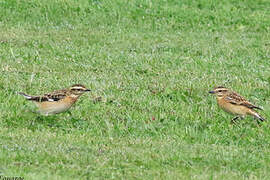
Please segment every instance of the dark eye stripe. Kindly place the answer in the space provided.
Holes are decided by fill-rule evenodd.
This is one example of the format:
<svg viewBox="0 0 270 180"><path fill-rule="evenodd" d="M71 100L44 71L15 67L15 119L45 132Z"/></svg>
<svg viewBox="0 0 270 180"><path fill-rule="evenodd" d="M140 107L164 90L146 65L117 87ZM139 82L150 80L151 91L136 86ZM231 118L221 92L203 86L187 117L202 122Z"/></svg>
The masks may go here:
<svg viewBox="0 0 270 180"><path fill-rule="evenodd" d="M83 91L83 89L75 88L71 89L77 91Z"/></svg>

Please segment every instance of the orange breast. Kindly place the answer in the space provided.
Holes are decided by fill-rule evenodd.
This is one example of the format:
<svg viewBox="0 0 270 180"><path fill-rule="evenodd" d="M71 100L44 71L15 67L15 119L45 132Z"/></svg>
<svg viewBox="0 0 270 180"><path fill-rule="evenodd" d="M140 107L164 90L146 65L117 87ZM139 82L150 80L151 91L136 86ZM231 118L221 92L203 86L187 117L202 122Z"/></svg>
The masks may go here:
<svg viewBox="0 0 270 180"><path fill-rule="evenodd" d="M218 104L220 108L221 108L225 111L232 114L241 115L246 115L250 110L249 108L245 107L246 106L232 104L226 101L222 98L218 99L217 100Z"/></svg>
<svg viewBox="0 0 270 180"><path fill-rule="evenodd" d="M74 98L67 97L63 99L58 101L52 102L48 101L44 102L36 102L36 104L42 114L55 114L63 112L67 110L76 102L77 98L76 99Z"/></svg>

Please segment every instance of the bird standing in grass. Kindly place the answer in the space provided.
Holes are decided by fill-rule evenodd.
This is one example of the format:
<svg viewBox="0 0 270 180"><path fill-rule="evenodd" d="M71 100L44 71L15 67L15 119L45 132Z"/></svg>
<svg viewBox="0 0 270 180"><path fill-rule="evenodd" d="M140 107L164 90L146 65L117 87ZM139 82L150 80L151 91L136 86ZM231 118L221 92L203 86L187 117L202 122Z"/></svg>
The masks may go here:
<svg viewBox="0 0 270 180"><path fill-rule="evenodd" d="M213 91L209 91L209 93L217 95L216 96L218 105L221 108L225 111L232 114L236 115L237 116L233 118L231 122L234 123L239 117L242 118L246 116L246 115L250 115L257 119L261 121L264 121L265 119L257 113L254 109L257 109L262 110L261 108L254 105L245 99L235 92L232 91L224 87L220 86L215 88L214 89Z"/></svg>
<svg viewBox="0 0 270 180"><path fill-rule="evenodd" d="M91 90L87 89L84 85L78 84L76 84L67 89L64 89L45 94L42 96L31 96L21 92L17 93L25 97L26 99L34 102L38 108L40 113L46 115L57 114L65 111L69 109L77 100L83 93L90 91Z"/></svg>

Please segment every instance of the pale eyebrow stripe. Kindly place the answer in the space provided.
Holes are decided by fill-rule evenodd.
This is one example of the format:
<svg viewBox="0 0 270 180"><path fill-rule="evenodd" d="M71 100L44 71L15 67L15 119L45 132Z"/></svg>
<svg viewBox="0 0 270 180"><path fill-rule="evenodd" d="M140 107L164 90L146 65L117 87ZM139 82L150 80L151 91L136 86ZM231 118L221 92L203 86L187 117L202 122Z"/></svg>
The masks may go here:
<svg viewBox="0 0 270 180"><path fill-rule="evenodd" d="M225 90L229 90L225 88L218 88L215 90L223 90L221 91Z"/></svg>

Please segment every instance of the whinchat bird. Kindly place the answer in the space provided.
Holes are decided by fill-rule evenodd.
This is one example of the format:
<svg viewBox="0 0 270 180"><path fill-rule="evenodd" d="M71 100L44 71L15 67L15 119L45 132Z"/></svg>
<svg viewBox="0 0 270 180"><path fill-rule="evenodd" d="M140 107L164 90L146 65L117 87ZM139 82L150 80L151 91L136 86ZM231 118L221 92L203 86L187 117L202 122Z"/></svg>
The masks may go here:
<svg viewBox="0 0 270 180"><path fill-rule="evenodd" d="M246 115L250 115L260 120L260 121L264 121L265 119L257 113L254 109L258 109L261 110L263 109L259 107L254 105L235 92L228 89L222 86L221 86L214 88L214 90L213 91L209 91L209 93L217 95L216 96L217 102L220 108L227 112L237 116L234 118L233 118L231 122L234 123L239 117L242 118L246 116Z"/></svg>
<svg viewBox="0 0 270 180"><path fill-rule="evenodd" d="M69 88L55 91L54 92L45 94L41 96L31 96L21 92L17 93L25 97L26 99L34 102L38 108L40 113L46 115L57 114L68 110L78 99L83 93L90 91L91 90L87 89L84 85L79 84L75 84Z"/></svg>

